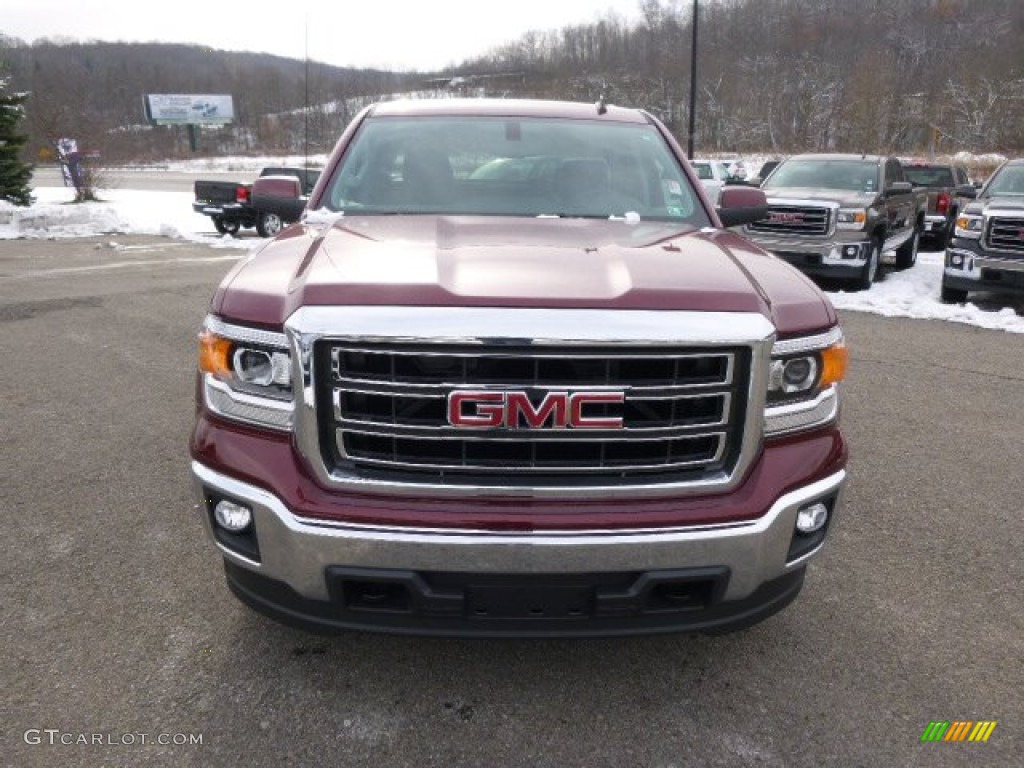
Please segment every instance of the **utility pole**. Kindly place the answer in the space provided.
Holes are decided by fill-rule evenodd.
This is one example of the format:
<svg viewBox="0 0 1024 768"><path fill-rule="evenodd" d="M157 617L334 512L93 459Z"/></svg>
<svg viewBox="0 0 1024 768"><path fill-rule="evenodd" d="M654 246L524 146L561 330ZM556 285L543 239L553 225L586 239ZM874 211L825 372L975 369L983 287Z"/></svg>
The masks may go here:
<svg viewBox="0 0 1024 768"><path fill-rule="evenodd" d="M692 34L691 51L691 69L689 111L688 144L688 159L693 161L695 152L695 132L697 77L698 20L699 15L698 0L693 0Z"/></svg>
<svg viewBox="0 0 1024 768"><path fill-rule="evenodd" d="M304 39L304 97L303 120L303 152L304 158L303 167L308 169L309 165L309 55L308 34L308 11L305 16Z"/></svg>

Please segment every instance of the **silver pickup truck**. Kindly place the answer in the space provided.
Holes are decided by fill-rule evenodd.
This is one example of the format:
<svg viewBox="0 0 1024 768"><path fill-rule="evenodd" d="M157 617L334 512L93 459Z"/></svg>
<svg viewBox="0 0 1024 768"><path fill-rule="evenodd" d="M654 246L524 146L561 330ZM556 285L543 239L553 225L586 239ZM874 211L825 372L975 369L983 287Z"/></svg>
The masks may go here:
<svg viewBox="0 0 1024 768"><path fill-rule="evenodd" d="M953 237L947 249L941 287L941 300L946 303L960 303L966 301L969 293L987 291L1009 294L1024 294L1024 158L1007 161L994 172L974 200L966 206L956 220Z"/></svg>
<svg viewBox="0 0 1024 768"><path fill-rule="evenodd" d="M768 203L767 217L742 227L740 231L750 240L779 256L809 275L851 281L859 289L865 289L882 276L886 264L902 270L915 264L927 206L927 194L915 188L906 180L901 162L893 157L853 154L803 154L784 160L762 184Z"/></svg>

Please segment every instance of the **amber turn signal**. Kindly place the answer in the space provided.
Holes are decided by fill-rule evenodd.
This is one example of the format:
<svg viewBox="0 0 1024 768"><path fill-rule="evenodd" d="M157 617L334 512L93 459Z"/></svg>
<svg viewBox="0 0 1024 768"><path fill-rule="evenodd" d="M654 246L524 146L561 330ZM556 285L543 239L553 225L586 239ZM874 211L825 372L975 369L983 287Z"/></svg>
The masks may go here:
<svg viewBox="0 0 1024 768"><path fill-rule="evenodd" d="M202 372L212 374L219 378L225 379L231 377L231 366L230 357L232 346L231 341L205 330L199 334L199 368Z"/></svg>
<svg viewBox="0 0 1024 768"><path fill-rule="evenodd" d="M821 351L822 372L819 386L823 388L842 381L845 377L848 364L848 349L843 341Z"/></svg>

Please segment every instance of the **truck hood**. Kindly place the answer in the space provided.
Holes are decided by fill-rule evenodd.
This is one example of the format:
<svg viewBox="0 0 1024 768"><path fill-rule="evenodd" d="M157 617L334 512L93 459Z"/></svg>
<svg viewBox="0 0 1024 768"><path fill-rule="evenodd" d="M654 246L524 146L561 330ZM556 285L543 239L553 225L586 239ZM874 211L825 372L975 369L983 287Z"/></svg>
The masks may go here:
<svg viewBox="0 0 1024 768"><path fill-rule="evenodd" d="M768 200L769 205L797 200L808 201L838 203L841 208L866 208L874 204L877 196L873 193L867 193L845 190L814 188L771 188L764 191Z"/></svg>
<svg viewBox="0 0 1024 768"><path fill-rule="evenodd" d="M964 213L980 214L987 212L997 215L1001 212L1012 214L1020 214L1024 213L1024 198L1017 196L1007 196L1005 197L999 197L985 198L971 202L964 209Z"/></svg>
<svg viewBox="0 0 1024 768"><path fill-rule="evenodd" d="M328 224L297 224L242 262L226 277L214 299L213 311L239 322L278 328L298 307L312 305L477 306L758 312L771 319L782 334L819 330L835 323L834 310L818 289L798 272L732 232L694 229L670 223L588 219L515 219L490 217L406 216L346 216Z"/></svg>

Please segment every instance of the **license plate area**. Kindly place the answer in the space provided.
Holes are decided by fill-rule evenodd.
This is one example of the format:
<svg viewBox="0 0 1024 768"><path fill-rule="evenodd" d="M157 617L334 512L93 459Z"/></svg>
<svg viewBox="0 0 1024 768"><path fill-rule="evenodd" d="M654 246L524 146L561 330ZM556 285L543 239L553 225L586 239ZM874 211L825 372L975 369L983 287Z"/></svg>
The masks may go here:
<svg viewBox="0 0 1024 768"><path fill-rule="evenodd" d="M594 599L594 587L579 585L538 584L527 588L516 586L471 586L467 591L466 611L470 619L510 619L533 620L579 618L593 615Z"/></svg>
<svg viewBox="0 0 1024 768"><path fill-rule="evenodd" d="M720 601L728 582L729 570L723 567L658 571L568 574L500 574L425 572L331 566L327 570L328 589L341 612L404 614L485 624L492 621L501 624L559 622L707 610Z"/></svg>

